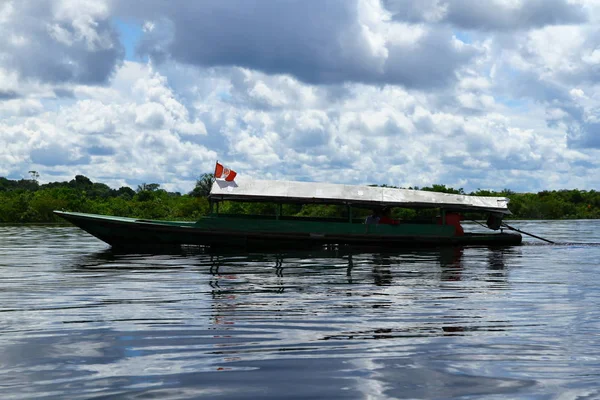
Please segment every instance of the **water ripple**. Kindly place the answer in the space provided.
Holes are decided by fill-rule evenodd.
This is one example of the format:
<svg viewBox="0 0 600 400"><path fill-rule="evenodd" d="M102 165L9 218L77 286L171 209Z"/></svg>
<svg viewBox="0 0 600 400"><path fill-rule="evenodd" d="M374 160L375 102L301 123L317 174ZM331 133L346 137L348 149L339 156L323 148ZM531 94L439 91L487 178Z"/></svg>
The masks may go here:
<svg viewBox="0 0 600 400"><path fill-rule="evenodd" d="M282 398L554 398L599 398L600 287L597 270L600 253L598 221L526 222L511 224L558 242L552 246L527 237L523 246L507 248L482 247L392 251L367 253L348 249L276 253L214 253L188 247L170 254L117 254L83 232L69 226L0 226L0 393L3 398Z"/></svg>

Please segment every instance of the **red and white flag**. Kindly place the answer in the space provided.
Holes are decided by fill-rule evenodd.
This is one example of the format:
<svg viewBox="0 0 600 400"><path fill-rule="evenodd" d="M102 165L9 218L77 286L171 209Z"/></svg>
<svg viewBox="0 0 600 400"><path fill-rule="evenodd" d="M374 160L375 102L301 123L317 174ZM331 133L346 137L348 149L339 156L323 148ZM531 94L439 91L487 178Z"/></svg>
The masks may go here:
<svg viewBox="0 0 600 400"><path fill-rule="evenodd" d="M223 179L226 181L233 181L235 177L237 174L236 172L224 166L218 162L217 161L215 168L215 172L214 174L215 178L219 179Z"/></svg>

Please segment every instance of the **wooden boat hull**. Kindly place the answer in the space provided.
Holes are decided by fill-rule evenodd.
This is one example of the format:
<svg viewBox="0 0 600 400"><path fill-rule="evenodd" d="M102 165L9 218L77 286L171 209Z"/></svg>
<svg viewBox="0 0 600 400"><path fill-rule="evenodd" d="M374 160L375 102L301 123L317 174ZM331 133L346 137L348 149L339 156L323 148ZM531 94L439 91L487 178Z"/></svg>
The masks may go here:
<svg viewBox="0 0 600 400"><path fill-rule="evenodd" d="M418 247L452 245L519 245L523 239L520 234L497 233L487 234L469 233L462 236L454 236L454 227L430 224L368 225L357 223L321 221L296 219L278 220L261 217L205 217L196 222L182 222L147 220L90 214L55 211L56 214L101 240L116 248L151 248L157 246L197 245L201 246L250 248L277 247L294 248L327 245L345 245L397 247Z"/></svg>

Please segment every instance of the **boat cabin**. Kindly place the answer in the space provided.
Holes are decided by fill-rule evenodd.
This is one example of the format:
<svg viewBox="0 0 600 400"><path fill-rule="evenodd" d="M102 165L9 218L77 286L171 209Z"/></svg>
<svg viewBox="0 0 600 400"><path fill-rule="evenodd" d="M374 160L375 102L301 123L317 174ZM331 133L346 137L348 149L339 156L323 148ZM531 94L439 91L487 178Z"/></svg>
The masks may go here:
<svg viewBox="0 0 600 400"><path fill-rule="evenodd" d="M405 242L412 243L427 241L432 242L464 242L478 235L465 234L460 223L460 213L469 212L487 213L496 221L509 214L508 199L503 197L486 197L451 194L396 188L288 181L257 180L245 177L239 177L234 181L216 180L213 184L209 198L211 205L211 215L214 219L235 220L238 228L247 224L242 221L252 221L244 229L259 229L276 232L288 229L290 233L308 233L316 237L320 235L343 242L351 242L355 240L362 242L382 242L389 241L393 243ZM355 217L363 213L355 209L384 210L396 207L418 209L428 208L439 210L437 220L419 221L404 221L395 223L381 215L376 218ZM296 217L282 214L282 204L324 204L345 206L347 210L345 220L338 218ZM221 214L218 206L223 201L246 202L263 202L277 204L275 216L240 215ZM461 236L469 236L464 239L455 239ZM280 224L273 224L274 220Z"/></svg>

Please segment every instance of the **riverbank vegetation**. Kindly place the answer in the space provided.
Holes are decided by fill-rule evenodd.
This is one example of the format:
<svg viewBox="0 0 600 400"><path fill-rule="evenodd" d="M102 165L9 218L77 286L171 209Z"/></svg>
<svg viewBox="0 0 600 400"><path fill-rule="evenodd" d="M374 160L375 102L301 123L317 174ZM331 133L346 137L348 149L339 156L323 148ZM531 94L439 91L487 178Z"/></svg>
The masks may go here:
<svg viewBox="0 0 600 400"><path fill-rule="evenodd" d="M141 184L135 190L129 187L114 189L103 183L93 182L85 176L78 175L70 181L39 184L37 174L33 173L31 179L12 180L0 177L0 222L11 223L38 222L55 222L61 220L52 214L52 210L61 210L151 219L196 220L209 212L208 194L213 177L209 173L200 176L194 189L189 193L168 192L155 183ZM574 189L570 190L546 191L535 193L516 193L507 189L498 192L486 190L479 190L469 193L442 185L435 185L416 189L447 193L509 197L513 219L595 219L600 218L600 192ZM321 205L284 205L283 211L285 215L337 217L345 216L346 207ZM242 213L266 215L275 213L275 205L266 203L236 203L224 202L219 210L226 213ZM406 219L419 216L414 210L396 209L394 216ZM359 210L356 216L366 215L369 210ZM421 216L436 211L423 211Z"/></svg>

